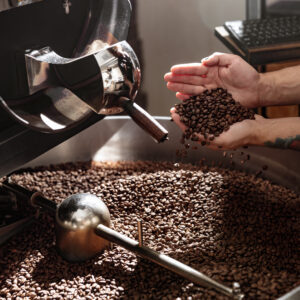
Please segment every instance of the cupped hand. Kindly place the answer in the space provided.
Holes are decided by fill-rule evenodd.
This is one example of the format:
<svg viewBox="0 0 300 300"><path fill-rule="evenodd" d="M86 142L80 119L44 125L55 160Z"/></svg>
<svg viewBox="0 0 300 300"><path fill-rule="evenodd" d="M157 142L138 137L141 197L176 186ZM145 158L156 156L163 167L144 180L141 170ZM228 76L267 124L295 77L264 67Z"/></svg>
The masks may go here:
<svg viewBox="0 0 300 300"><path fill-rule="evenodd" d="M229 127L229 130L223 132L220 136L216 137L211 141L209 139L208 147L215 150L219 149L228 150L236 149L243 146L250 145L256 145L256 137L260 127L265 119L259 115L255 115L255 120L244 120L240 122L235 123ZM181 129L183 132L188 128L180 120L180 116L176 112L175 108L171 108L171 115L173 120ZM203 135L197 134L200 143L205 140Z"/></svg>
<svg viewBox="0 0 300 300"><path fill-rule="evenodd" d="M195 63L176 65L171 68L171 72L165 74L164 78L167 83L167 87L176 93L176 97L181 100L186 100L192 96L197 95L208 89L213 89L218 87L222 87L232 94L233 98L244 106L250 108L259 107L259 99L258 88L260 77L259 73L251 66L238 56L230 54L219 53L215 53L207 58L203 59L201 63Z"/></svg>

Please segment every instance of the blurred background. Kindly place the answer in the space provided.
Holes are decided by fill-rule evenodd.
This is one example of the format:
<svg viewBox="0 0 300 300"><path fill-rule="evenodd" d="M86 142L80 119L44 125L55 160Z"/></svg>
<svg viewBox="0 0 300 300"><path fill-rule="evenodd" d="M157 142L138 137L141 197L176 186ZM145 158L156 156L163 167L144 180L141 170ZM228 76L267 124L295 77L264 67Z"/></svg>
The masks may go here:
<svg viewBox="0 0 300 300"><path fill-rule="evenodd" d="M138 57L140 58L142 65L142 89L138 97L145 97L144 104L152 115L169 115L170 108L178 101L174 93L168 90L163 79L164 74L169 71L170 67L175 64L194 62L199 62L203 57L207 56L216 51L221 52L230 52L214 35L214 27L223 25L225 21L232 20L245 20L246 8L245 0L189 0L185 1L179 0L137 0L132 1L134 18L137 26L134 30L131 26L130 38L130 42L135 49L135 43L140 40L139 45L141 53Z"/></svg>

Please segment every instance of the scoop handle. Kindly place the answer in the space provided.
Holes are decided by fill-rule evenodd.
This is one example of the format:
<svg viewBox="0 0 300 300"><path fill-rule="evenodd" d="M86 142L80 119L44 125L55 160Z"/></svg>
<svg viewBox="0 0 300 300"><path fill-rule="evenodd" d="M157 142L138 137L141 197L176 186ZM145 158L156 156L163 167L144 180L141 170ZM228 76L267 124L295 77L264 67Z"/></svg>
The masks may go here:
<svg viewBox="0 0 300 300"><path fill-rule="evenodd" d="M231 288L219 283L196 270L168 256L161 253L155 251L145 246L140 246L138 241L136 241L126 236L121 234L114 230L104 225L100 224L96 227L95 231L97 235L113 243L117 244L130 251L135 253L141 257L149 260L179 275L189 280L190 281L208 288L212 288L228 296L230 296L234 299L243 299L244 295L240 293L240 292L236 284L237 289Z"/></svg>
<svg viewBox="0 0 300 300"><path fill-rule="evenodd" d="M152 116L141 107L132 101L130 100L125 100L127 101L122 101L122 106L124 109L136 124L149 134L151 135L154 140L158 143L165 141L168 137L168 132L159 122L155 120L153 116Z"/></svg>
<svg viewBox="0 0 300 300"><path fill-rule="evenodd" d="M8 179L3 182L1 186L5 189L10 191L21 197L27 201L32 206L40 207L44 209L53 213L55 213L56 212L57 204L53 201L46 198L42 195L42 193L34 191L31 191L13 182L10 177Z"/></svg>

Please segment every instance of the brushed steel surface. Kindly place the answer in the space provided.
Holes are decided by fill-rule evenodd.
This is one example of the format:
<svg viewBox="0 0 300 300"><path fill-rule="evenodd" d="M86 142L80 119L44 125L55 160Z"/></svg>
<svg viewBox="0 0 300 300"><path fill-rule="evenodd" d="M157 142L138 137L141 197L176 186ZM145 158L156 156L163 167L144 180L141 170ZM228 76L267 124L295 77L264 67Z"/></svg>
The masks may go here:
<svg viewBox="0 0 300 300"><path fill-rule="evenodd" d="M122 116L123 117L109 117L98 123L90 127L84 131L25 165L24 167L53 164L57 163L93 160L98 161L143 160L160 161L169 161L178 162L175 151L180 146L179 141L181 136L181 132L175 124L171 122L169 117L156 117L156 120L164 126L169 132L169 141L162 144L157 144L130 119ZM233 158L235 165L235 169L250 173L255 173L261 169L263 165L268 165L268 169L264 173L264 177L275 183L285 186L299 193L300 191L300 152L296 151L263 147L250 147L247 149L238 149ZM215 151L211 150L206 147L202 147L195 151L190 151L187 158L180 161L183 163L198 163L201 159L205 159L207 164L220 163L225 167L230 167L230 161L228 157L223 158L223 151ZM298 294L299 288L282 296L281 300L295 299L295 295ZM242 151L251 155L250 160L242 164L238 153Z"/></svg>
<svg viewBox="0 0 300 300"><path fill-rule="evenodd" d="M37 2L44 1L42 0L0 0L0 12L7 10L8 10L19 7L32 4Z"/></svg>
<svg viewBox="0 0 300 300"><path fill-rule="evenodd" d="M9 64L1 69L2 75L7 67L5 78L10 78L6 84L2 81L0 97L0 105L16 120L33 130L50 133L64 132L92 116L93 110L101 114L115 114L124 110L115 99L120 97L120 93L125 91L133 100L138 89L140 81L140 71L137 59L134 52L126 42L132 8L129 0L101 0L81 1L89 4L87 12L82 4L82 13L85 20L80 35L75 38L79 42L74 45L68 45L68 36L72 36L71 31L61 38L57 37L63 30L64 24L72 23L68 18L74 15L75 11L70 13L70 4L68 0L55 0L59 5L46 12L53 13L54 23L58 22L61 10L67 10L66 14L71 14L61 18L61 32L50 31L50 39L46 33L38 39L37 34L43 27L46 32L54 26L51 22L44 24L38 20L37 14L44 14L48 3L53 1L43 1L39 4L14 10L22 17L27 14L26 24L19 28L19 32L24 31L24 37L18 38L12 34L7 41L3 41L5 48L1 54L5 63L12 57L18 57ZM0 19L6 20L8 28L17 27L13 21L16 15L12 12L5 12L0 15ZM2 4L16 6L30 4L39 0L0 1L0 12ZM76 48L66 54L61 54L61 48L56 45L56 40L65 42L65 46ZM23 45L22 39L28 40L28 46ZM9 73L18 73L14 76L8 77ZM19 71L9 72L15 69Z"/></svg>
<svg viewBox="0 0 300 300"><path fill-rule="evenodd" d="M69 197L62 202L58 207L56 213L56 245L61 256L65 259L72 262L77 262L84 261L94 256L109 246L109 242L95 234L95 228L100 224L110 227L110 214L108 208L101 199L94 195L87 193L83 194L76 194Z"/></svg>
<svg viewBox="0 0 300 300"><path fill-rule="evenodd" d="M178 162L175 151L181 146L179 141L182 134L177 125L170 121L170 117L156 117L156 120L168 130L169 134L169 140L161 144L154 143L153 140L128 117L121 116L119 117L107 117L103 120L85 130L27 164L24 166L30 166L47 165L55 163L95 160L96 161L142 160L159 161L169 161ZM247 149L239 149L234 152L233 159L236 169L251 173L255 173L263 168L262 166L267 165L268 169L263 172L263 176L273 182L287 187L297 192L300 192L300 152L287 149L280 149L264 147L250 147ZM199 150L190 150L187 157L181 160L182 163L197 163L204 158L207 164L220 163L225 167L231 167L229 157L223 158L223 150L217 151L211 150L206 147L199 147ZM242 164L240 154L241 151L251 156L250 160Z"/></svg>

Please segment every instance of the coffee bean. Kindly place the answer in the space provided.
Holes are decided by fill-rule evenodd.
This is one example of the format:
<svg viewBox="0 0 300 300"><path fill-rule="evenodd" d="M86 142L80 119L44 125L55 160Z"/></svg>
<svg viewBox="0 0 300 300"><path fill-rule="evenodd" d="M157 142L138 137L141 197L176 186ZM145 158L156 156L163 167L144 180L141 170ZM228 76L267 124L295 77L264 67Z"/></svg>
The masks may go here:
<svg viewBox="0 0 300 300"><path fill-rule="evenodd" d="M175 108L180 117L181 122L185 124L187 127L183 136L183 139L197 141L194 137L199 134L203 135L204 140L208 139L212 141L225 131L229 130L230 126L236 122L240 122L246 119L254 119L254 111L242 106L232 98L232 97L223 87L211 90L207 90L201 94L190 98L178 104L175 104Z"/></svg>
<svg viewBox="0 0 300 300"><path fill-rule="evenodd" d="M64 199L77 191L93 193L105 201L111 214L112 228L136 240L138 219L144 220L144 242L146 246L156 249L195 268L205 274L229 286L235 281L239 282L246 299L276 299L296 287L299 281L299 212L300 196L285 188L253 175L248 175L238 171L205 166L203 158L198 166L180 163L160 162L91 162L57 165L19 172L11 176L12 180L28 188L40 191L47 197L59 203ZM0 262L0 299L164 299L230 299L217 292L191 283L184 279L116 245L112 248L83 263L73 264L66 262L56 253L54 218L46 214L41 214L36 224L8 241L4 246Z"/></svg>

